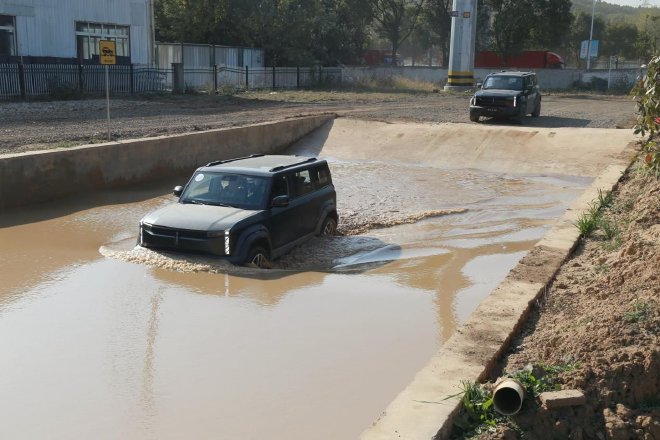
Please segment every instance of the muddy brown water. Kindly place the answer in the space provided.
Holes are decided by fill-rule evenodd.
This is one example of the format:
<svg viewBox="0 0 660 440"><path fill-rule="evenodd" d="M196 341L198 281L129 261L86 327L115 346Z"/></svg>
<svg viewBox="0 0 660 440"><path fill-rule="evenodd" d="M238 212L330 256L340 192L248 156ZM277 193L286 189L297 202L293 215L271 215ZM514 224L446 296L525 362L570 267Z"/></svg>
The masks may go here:
<svg viewBox="0 0 660 440"><path fill-rule="evenodd" d="M317 239L293 251L268 271L230 267L214 259L155 252L134 248L138 219L146 212L174 199L167 194L174 182L102 193L8 213L0 217L0 373L1 411L0 438L111 438L332 439L357 437L378 415L461 323L590 182L591 177L453 170L389 160L386 156L370 160L329 157L342 218L343 236Z"/></svg>

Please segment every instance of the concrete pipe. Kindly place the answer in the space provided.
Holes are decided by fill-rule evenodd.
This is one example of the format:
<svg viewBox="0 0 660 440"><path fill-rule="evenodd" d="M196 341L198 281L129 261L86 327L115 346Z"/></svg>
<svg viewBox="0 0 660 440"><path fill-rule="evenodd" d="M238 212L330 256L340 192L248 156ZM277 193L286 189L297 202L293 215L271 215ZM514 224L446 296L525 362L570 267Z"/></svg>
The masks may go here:
<svg viewBox="0 0 660 440"><path fill-rule="evenodd" d="M525 388L518 380L507 378L497 384L493 393L493 406L496 411L507 416L516 414L521 408L525 395Z"/></svg>

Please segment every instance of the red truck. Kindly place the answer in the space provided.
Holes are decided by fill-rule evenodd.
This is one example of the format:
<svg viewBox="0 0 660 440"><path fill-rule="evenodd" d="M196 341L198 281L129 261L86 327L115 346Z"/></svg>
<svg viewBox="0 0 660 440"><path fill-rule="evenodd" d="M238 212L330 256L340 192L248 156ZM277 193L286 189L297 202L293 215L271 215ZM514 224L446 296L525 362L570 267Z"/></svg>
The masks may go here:
<svg viewBox="0 0 660 440"><path fill-rule="evenodd" d="M492 51L479 51L475 57L475 68L501 67L522 68L556 68L561 69L564 65L564 61L558 54L547 51L524 51L520 54L508 57L508 62L505 64L502 56L496 52Z"/></svg>

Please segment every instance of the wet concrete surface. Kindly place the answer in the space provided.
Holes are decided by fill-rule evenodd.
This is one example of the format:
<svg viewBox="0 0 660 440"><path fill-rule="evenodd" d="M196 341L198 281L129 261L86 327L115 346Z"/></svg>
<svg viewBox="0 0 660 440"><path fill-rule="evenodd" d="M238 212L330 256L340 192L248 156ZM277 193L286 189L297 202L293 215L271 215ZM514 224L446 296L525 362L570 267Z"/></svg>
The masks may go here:
<svg viewBox="0 0 660 440"><path fill-rule="evenodd" d="M0 273L0 389L5 397L0 406L5 421L0 426L0 438L131 438L322 439L355 438L368 426L484 298L590 182L589 177L471 170L452 170L379 158L371 160L328 157L338 195L343 236L317 239L293 251L268 271L230 267L215 259L162 253L133 248L139 217L173 198L167 194L175 182L103 193L3 214L0 220L1 265ZM303 143L291 151L307 148Z"/></svg>

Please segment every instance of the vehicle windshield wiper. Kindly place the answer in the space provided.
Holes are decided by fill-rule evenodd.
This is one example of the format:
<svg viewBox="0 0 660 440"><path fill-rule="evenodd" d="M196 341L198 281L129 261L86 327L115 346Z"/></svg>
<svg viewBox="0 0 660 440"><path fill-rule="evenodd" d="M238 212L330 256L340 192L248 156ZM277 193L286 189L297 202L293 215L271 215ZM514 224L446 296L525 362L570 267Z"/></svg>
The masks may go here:
<svg viewBox="0 0 660 440"><path fill-rule="evenodd" d="M194 199L186 199L182 201L185 204L191 204L206 205L209 203L202 201Z"/></svg>

